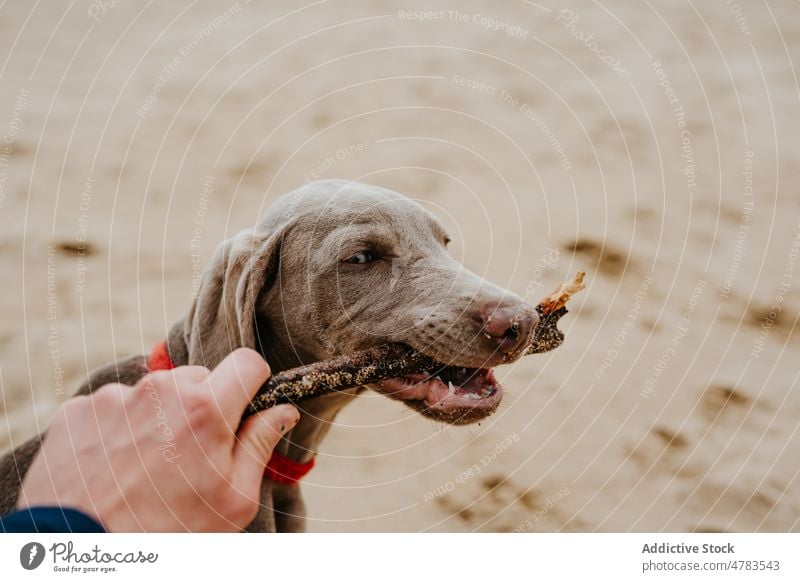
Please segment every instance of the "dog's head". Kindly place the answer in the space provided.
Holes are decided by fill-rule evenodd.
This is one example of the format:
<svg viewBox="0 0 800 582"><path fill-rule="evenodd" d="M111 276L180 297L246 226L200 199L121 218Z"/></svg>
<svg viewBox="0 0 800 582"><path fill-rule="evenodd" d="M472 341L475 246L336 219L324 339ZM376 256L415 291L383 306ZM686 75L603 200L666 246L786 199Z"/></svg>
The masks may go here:
<svg viewBox="0 0 800 582"><path fill-rule="evenodd" d="M376 391L402 401L427 416L455 424L474 422L496 410L503 393L490 368L517 358L529 342L537 319L534 311L521 298L476 276L450 257L447 250L448 236L437 218L407 197L378 187L338 180L326 180L306 185L278 200L257 226L222 244L205 274L199 294L188 319L190 359L211 367L237 346L255 347L264 354L274 371L389 342L402 342L446 365L434 375L418 374L387 380L371 387Z"/></svg>

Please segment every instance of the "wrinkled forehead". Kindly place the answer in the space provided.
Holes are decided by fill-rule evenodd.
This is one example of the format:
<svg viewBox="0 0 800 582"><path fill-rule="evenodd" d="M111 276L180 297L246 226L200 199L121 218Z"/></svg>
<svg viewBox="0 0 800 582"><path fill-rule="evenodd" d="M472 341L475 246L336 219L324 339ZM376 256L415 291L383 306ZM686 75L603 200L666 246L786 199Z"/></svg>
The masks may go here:
<svg viewBox="0 0 800 582"><path fill-rule="evenodd" d="M381 249L385 251L412 252L431 248L446 237L443 227L433 215L416 203L405 197L397 198L358 194L333 197L324 209L309 222L313 224L314 238L323 252L332 252L343 247L355 252L361 248Z"/></svg>
<svg viewBox="0 0 800 582"><path fill-rule="evenodd" d="M326 180L308 184L286 195L273 205L261 226L270 228L293 221L302 221L303 230L312 230L316 237L325 238L332 234L353 237L365 236L371 233L385 236L413 240L419 237L441 239L447 235L436 217L414 201L397 192L361 183L338 180Z"/></svg>

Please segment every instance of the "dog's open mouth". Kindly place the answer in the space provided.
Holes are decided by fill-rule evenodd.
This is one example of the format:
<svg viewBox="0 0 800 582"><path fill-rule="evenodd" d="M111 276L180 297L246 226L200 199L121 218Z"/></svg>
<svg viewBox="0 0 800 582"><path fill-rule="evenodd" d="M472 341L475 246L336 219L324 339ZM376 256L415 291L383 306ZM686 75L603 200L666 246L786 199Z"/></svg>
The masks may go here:
<svg viewBox="0 0 800 582"><path fill-rule="evenodd" d="M469 423L489 415L496 409L502 398L502 389L495 377L492 369L444 366L430 373L419 373L380 381L377 388L384 394L404 401L418 409L440 419L458 423Z"/></svg>

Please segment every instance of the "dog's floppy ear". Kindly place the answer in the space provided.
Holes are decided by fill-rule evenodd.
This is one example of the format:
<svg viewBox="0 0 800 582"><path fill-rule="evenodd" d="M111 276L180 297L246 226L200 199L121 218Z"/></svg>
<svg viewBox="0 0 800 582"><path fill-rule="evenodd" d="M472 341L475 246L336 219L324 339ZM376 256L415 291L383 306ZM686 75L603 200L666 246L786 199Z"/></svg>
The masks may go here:
<svg viewBox="0 0 800 582"><path fill-rule="evenodd" d="M266 236L251 229L221 243L203 274L195 300L184 322L184 337L188 353L188 363L213 368L232 351L240 347L256 348L255 315L257 300L261 291L274 283L279 267L283 228Z"/></svg>

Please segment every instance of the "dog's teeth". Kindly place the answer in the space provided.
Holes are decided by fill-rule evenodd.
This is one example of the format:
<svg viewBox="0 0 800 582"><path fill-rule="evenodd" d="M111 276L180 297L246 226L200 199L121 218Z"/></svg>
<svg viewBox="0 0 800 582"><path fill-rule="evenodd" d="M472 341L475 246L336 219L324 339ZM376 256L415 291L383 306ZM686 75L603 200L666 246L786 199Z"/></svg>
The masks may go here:
<svg viewBox="0 0 800 582"><path fill-rule="evenodd" d="M450 380L448 383L448 396L452 396L455 392L456 388L455 387Z"/></svg>
<svg viewBox="0 0 800 582"><path fill-rule="evenodd" d="M464 396L465 398L472 399L481 399L483 396L477 393L469 392L467 392Z"/></svg>

